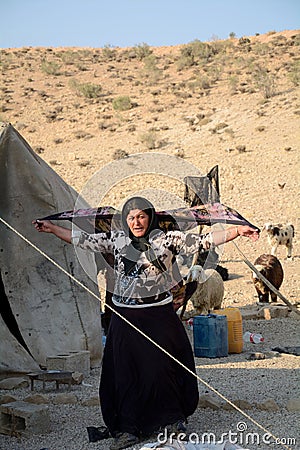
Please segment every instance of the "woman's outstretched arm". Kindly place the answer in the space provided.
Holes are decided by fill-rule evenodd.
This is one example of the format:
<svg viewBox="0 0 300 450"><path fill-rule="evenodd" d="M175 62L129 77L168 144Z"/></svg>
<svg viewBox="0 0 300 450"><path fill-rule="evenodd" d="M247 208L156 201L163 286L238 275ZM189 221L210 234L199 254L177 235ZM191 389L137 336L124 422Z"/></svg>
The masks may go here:
<svg viewBox="0 0 300 450"><path fill-rule="evenodd" d="M212 240L215 246L221 245L222 244L233 240L239 236L244 236L250 238L254 242L258 240L259 236L259 230L255 228L251 227L247 225L239 225L237 226L232 226L224 230L213 231L211 234L212 236Z"/></svg>
<svg viewBox="0 0 300 450"><path fill-rule="evenodd" d="M71 230L54 224L51 221L47 220L36 220L32 222L38 232L52 233L53 234L59 238L71 244L71 240L72 234Z"/></svg>

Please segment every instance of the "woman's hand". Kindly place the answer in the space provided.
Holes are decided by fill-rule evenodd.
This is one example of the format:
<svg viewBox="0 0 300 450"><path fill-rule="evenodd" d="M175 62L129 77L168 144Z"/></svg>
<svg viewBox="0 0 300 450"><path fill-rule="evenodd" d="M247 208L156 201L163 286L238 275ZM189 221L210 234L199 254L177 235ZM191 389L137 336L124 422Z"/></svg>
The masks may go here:
<svg viewBox="0 0 300 450"><path fill-rule="evenodd" d="M258 240L259 236L259 229L251 227L247 225L240 225L238 226L233 226L225 230L220 230L212 232L213 243L217 246L224 243L231 241L235 239L239 236L243 236L249 238L254 242Z"/></svg>
<svg viewBox="0 0 300 450"><path fill-rule="evenodd" d="M254 242L258 240L259 238L259 230L251 227L247 225L239 225L241 226L237 226L237 232L239 236L243 236L247 237L253 241Z"/></svg>
<svg viewBox="0 0 300 450"><path fill-rule="evenodd" d="M51 221L47 220L36 220L32 222L38 232L52 233L53 234L57 237L69 243L71 243L71 230L54 224Z"/></svg>
<svg viewBox="0 0 300 450"><path fill-rule="evenodd" d="M53 232L53 224L51 221L47 220L36 220L32 222L38 232L42 232L51 233Z"/></svg>

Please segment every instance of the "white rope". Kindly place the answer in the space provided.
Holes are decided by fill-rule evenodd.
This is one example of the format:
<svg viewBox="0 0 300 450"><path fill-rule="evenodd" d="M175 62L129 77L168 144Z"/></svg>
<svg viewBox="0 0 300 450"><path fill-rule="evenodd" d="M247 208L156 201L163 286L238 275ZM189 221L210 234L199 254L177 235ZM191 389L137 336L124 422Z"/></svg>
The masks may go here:
<svg viewBox="0 0 300 450"><path fill-rule="evenodd" d="M109 309L118 316L139 333L143 336L154 345L178 364L195 377L203 384L217 395L227 403L229 404L255 425L270 436L276 441L274 442L280 442L280 438L279 438L274 435L245 412L228 399L195 373L188 368L167 351L158 344L142 331L134 325L119 313L110 306L111 305L106 304ZM55 266L64 273L77 284L85 290L100 302L101 302L100 296L97 295L57 263L54 260L41 250L2 218L0 216L0 221L23 240L48 260ZM288 450L292 450L291 448L282 443L279 444Z"/></svg>
<svg viewBox="0 0 300 450"><path fill-rule="evenodd" d="M280 297L287 306L296 313L300 315L300 312L292 303L287 300L285 296L283 296L281 292L277 289L275 287L269 280L264 277L261 272L259 272L255 266L249 261L241 250L236 243L237 242L231 241L231 243L235 246L237 250L241 255L243 259L243 260L248 266L269 288L270 289L279 297Z"/></svg>

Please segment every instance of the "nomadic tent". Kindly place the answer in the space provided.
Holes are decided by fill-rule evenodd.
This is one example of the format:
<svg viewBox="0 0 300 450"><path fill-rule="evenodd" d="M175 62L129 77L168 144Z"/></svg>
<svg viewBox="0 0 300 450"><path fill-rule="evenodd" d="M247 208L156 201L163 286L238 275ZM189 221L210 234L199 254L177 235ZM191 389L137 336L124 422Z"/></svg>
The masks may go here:
<svg viewBox="0 0 300 450"><path fill-rule="evenodd" d="M78 194L57 175L30 147L12 125L0 123L0 216L7 224L0 221L0 372L26 372L45 367L46 357L85 350L90 352L91 368L99 365L102 356L100 302L80 286L29 244L31 242L97 295L99 295L96 279L96 268L93 254L86 252L79 259L87 258L87 265L94 274L94 280L80 264L73 246L62 241L51 234L37 233L32 224L32 220L59 211L73 208L78 202ZM9 225L27 238L28 243L12 230ZM82 207L89 206L82 200Z"/></svg>

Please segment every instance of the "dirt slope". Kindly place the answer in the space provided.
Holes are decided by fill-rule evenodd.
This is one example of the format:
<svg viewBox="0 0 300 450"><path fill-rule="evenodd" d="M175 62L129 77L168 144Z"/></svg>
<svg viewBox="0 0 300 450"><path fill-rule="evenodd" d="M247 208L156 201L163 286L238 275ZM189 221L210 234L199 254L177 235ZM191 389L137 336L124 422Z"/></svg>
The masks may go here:
<svg viewBox="0 0 300 450"><path fill-rule="evenodd" d="M299 303L300 283L299 145L300 141L299 58L300 30L287 30L278 33L205 43L194 42L182 46L153 48L143 45L132 48L36 48L2 49L0 67L1 105L0 120L12 123L41 157L67 182L79 192L89 190L93 176L109 164L127 155L143 153L170 155L170 159L189 164L205 174L215 165L219 164L221 201L237 210L251 222L262 228L265 222L292 222L295 228L293 258L287 261L285 248L279 248L278 256L283 266L285 276L281 291L293 304ZM247 400L257 401L257 374L264 376L273 368L271 383L261 387L262 398L270 396L279 401L281 409L288 400L300 396L295 392L294 371L298 364L295 358L290 356L265 361L245 362L244 354L215 364L224 374L209 378L214 386L221 382L220 390L231 398L233 385L225 382L230 369L230 377L242 377L234 394L243 400L243 377L251 372L251 380L247 382ZM183 185L173 179L159 174L168 172L168 168L159 166L160 156L154 156L158 162L155 176L123 178L120 173L119 182L107 192L103 192L103 201L116 207L127 197L145 188L157 189L168 207L172 207L171 193L183 198ZM229 269L230 278L225 284L224 306L255 306L257 297L250 278L250 271L234 244L227 244L222 251L222 264ZM275 345L299 345L299 322L295 316L275 321L255 321L247 324L247 329L265 334L266 350ZM252 414L283 436L285 423L290 423L289 433L296 435L295 416L284 410ZM192 421L196 428L200 422L206 431L212 425L218 430L233 418L227 413L220 418L218 412L201 410ZM260 239L255 245L240 237L236 242L239 248L252 263L258 255L271 251L263 232ZM72 449L66 442L55 407L52 412L59 448ZM89 408L89 413L83 412L86 426L96 424L89 415L96 419L98 412ZM208 377L205 361L196 361L201 374L203 370ZM68 412L68 420L78 423L73 410ZM80 430L81 449L88 448ZM36 448L34 441L27 441L27 449ZM241 374L240 367L255 370ZM37 443L46 445L47 441L40 436ZM97 377L92 382L97 393ZM14 449L22 448L15 440Z"/></svg>

